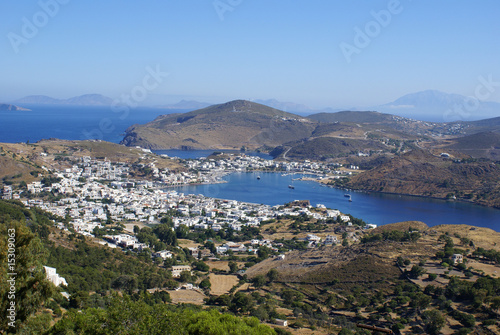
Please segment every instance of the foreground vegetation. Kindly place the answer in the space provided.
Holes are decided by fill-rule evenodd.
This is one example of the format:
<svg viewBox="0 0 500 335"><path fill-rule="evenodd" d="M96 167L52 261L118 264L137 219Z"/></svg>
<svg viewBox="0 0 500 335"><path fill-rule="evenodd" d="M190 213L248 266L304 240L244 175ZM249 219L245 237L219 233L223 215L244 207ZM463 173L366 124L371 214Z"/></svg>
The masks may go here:
<svg viewBox="0 0 500 335"><path fill-rule="evenodd" d="M365 324L391 330L395 333L460 334L497 332L500 303L500 280L491 269L498 269L497 233L486 232L492 239L477 237L481 228L470 230L467 226L455 232L445 226L429 228L421 223L413 222L380 227L367 233L362 220L351 218L355 225L351 227L336 221L319 221L307 215L280 217L266 222L259 228L231 233L177 229L172 236L171 221L167 215L159 226L134 229L135 233L152 244L159 243L174 253L174 258L163 261L153 260L149 251L136 252L100 246L88 238L55 228L54 221L64 223L64 218L58 218L37 209L27 209L18 202L0 201L1 251L6 250L6 230L15 227L19 262L16 298L17 307L16 330L20 334L276 334L292 333L306 328L319 334L369 334L356 324ZM188 242L196 244L201 251L215 249L215 243L231 240L247 241L255 236L279 241L282 245L277 251L263 246L256 254L229 254L216 261L192 254L183 245ZM299 237L312 233L320 235L335 233L342 235L342 246L322 246L311 249ZM2 257L1 269L2 321L1 328L4 333L14 333L6 324L6 257ZM56 288L45 279L42 265L53 266L68 282L68 287ZM199 287L194 293L205 299L195 306L186 300L190 291L173 289L190 283ZM172 278L170 267L176 264L190 264L194 271L184 271L179 278ZM236 278L235 283L225 289L216 287L220 278ZM451 256L457 253L465 255L469 263L453 264ZM270 326L280 320L288 320L290 328ZM188 303L179 304L175 297L180 293ZM278 260L274 256L285 252L286 258ZM70 299L63 298L61 291L70 292Z"/></svg>

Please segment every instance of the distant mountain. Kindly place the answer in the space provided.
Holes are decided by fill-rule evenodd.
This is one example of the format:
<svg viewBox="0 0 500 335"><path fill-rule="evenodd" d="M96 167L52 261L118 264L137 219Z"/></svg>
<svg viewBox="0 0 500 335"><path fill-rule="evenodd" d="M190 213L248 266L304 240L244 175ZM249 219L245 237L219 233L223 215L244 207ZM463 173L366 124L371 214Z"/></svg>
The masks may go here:
<svg viewBox="0 0 500 335"><path fill-rule="evenodd" d="M50 97L42 95L32 95L13 101L16 103L23 104L21 103L32 104L60 104L62 100L57 99Z"/></svg>
<svg viewBox="0 0 500 335"><path fill-rule="evenodd" d="M262 100L258 99L253 101L256 103L262 104L264 105L281 110L294 113L309 113L313 111L313 109L307 106L302 104L298 104L291 102L281 102L275 99Z"/></svg>
<svg viewBox="0 0 500 335"><path fill-rule="evenodd" d="M494 116L500 115L500 103L483 101L457 94L450 94L435 90L426 90L421 92L411 93L399 98L392 102L382 105L374 107L375 110L382 112L413 118L424 119L432 121L439 121L443 122L475 120L482 119Z"/></svg>
<svg viewBox="0 0 500 335"><path fill-rule="evenodd" d="M339 111L341 112L327 113L320 113L309 115L308 118L321 122L333 123L334 122L342 122L365 123L375 123L391 121L394 119L394 115L387 114L371 111Z"/></svg>
<svg viewBox="0 0 500 335"><path fill-rule="evenodd" d="M28 109L14 105L10 104L0 104L0 111L30 111L30 109Z"/></svg>
<svg viewBox="0 0 500 335"><path fill-rule="evenodd" d="M113 99L110 98L99 94L87 94L81 96L75 97L65 100L64 104L75 105L81 105L96 106L100 105L109 106L113 103Z"/></svg>
<svg viewBox="0 0 500 335"><path fill-rule="evenodd" d="M316 123L305 118L260 104L243 100L236 100L227 103L215 105L187 113L163 115L144 125L135 125L126 130L126 135L121 143L130 146L138 145L146 148L159 149L179 148L184 149L239 149L243 147L250 149L256 149L262 147L274 147L283 143L296 140L310 136L315 127Z"/></svg>
<svg viewBox="0 0 500 335"><path fill-rule="evenodd" d="M194 110L203 108L207 107L211 105L210 103L200 102L192 100L181 100L181 101L175 104L168 105L158 106L158 108L169 109L179 109Z"/></svg>
<svg viewBox="0 0 500 335"><path fill-rule="evenodd" d="M96 106L109 106L113 103L113 99L99 94L87 94L80 96L74 97L67 99L57 99L50 97L42 95L33 95L22 98L15 101L15 103L36 104L68 105Z"/></svg>

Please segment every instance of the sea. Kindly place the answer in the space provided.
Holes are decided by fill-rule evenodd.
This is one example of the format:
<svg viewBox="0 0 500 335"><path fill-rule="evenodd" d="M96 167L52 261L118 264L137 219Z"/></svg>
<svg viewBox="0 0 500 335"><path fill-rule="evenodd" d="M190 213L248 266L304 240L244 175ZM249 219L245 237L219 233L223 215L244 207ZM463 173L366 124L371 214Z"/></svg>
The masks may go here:
<svg viewBox="0 0 500 335"><path fill-rule="evenodd" d="M30 105L25 104L21 106L32 111L0 111L0 142L6 142L15 143L28 141L32 143L43 139L56 138L70 140L80 140L97 139L117 143L123 139L125 131L129 126L136 124L143 124L153 120L160 115L178 112L185 112L185 110L177 110L154 108L133 108L126 112L116 112L107 106L74 106L52 105Z"/></svg>
<svg viewBox="0 0 500 335"><path fill-rule="evenodd" d="M197 194L224 199L228 199L270 205L279 205L295 200L309 200L312 205L322 204L329 208L336 209L362 219L366 222L381 225L396 222L414 220L423 222L430 226L445 224L465 224L489 228L500 232L500 210L456 201L448 201L418 197L373 193L356 192L322 186L318 182L297 180L303 176L278 173L233 173L224 177L225 183L218 184L185 186L176 188L179 192ZM32 111L0 111L0 142L29 142L33 143L42 139L56 138L72 140L99 139L116 143L120 143L126 129L133 124L144 124L163 114L178 112L185 112L185 110L169 110L154 108L136 108L126 114L116 113L108 107L88 107L72 106L22 105ZM185 159L207 157L214 150L195 150L191 151L171 150L163 150L156 153ZM256 152L244 152L248 155L256 155L265 159L272 159L268 154ZM352 202L345 196L350 195ZM229 151L235 154L239 151Z"/></svg>
<svg viewBox="0 0 500 335"><path fill-rule="evenodd" d="M309 200L312 206L324 205L328 208L337 209L344 213L348 213L369 223L380 225L405 221L421 221L430 226L445 224L464 224L490 228L496 231L500 231L500 210L458 201L450 201L420 197L375 193L360 192L323 186L316 181L308 180L298 180L311 175L274 173L252 172L250 173L232 173L223 178L226 183L216 184L182 186L174 188L179 192L187 194L203 194L204 196L222 199L229 199L252 203L271 205L279 205L296 200Z"/></svg>

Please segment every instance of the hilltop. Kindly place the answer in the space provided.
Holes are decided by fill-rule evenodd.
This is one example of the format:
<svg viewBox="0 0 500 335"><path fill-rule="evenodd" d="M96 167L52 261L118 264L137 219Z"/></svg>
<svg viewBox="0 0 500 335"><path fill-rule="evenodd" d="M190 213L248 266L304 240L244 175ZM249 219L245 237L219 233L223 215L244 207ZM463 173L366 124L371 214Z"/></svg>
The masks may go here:
<svg viewBox="0 0 500 335"><path fill-rule="evenodd" d="M185 149L239 149L243 147L250 149L255 149L265 146L274 147L283 143L301 138L310 136L315 127L313 122L295 114L287 113L267 106L244 100L236 100L226 103L212 106L182 114L174 114L164 115L144 125L135 125L127 129L125 137L121 143L130 146L138 145L145 148L160 149L178 148Z"/></svg>

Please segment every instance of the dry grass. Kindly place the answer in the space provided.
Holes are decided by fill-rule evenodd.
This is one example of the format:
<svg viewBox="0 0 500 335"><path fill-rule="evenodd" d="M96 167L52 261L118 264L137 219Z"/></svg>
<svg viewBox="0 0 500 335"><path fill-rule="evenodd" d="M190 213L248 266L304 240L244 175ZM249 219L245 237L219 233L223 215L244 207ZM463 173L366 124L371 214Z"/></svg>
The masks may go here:
<svg viewBox="0 0 500 335"><path fill-rule="evenodd" d="M200 246L200 244L190 240L186 239L178 239L178 243L180 247L185 248L195 248Z"/></svg>
<svg viewBox="0 0 500 335"><path fill-rule="evenodd" d="M208 261L204 262L211 268L209 269L217 269L222 270L229 271L230 269L228 265L229 262L227 261Z"/></svg>
<svg viewBox="0 0 500 335"><path fill-rule="evenodd" d="M495 249L496 251L500 251L500 233L488 228L476 227L470 226L465 224L463 225L440 225L431 228L441 233L447 233L453 238L455 234L468 238L473 241L476 247L480 247L486 249ZM459 245L459 241L456 237L454 240L455 244Z"/></svg>
<svg viewBox="0 0 500 335"><path fill-rule="evenodd" d="M210 293L214 295L220 295L228 293L232 287L236 285L239 281L237 276L233 275L220 275L211 273L209 276L211 287Z"/></svg>
<svg viewBox="0 0 500 335"><path fill-rule="evenodd" d="M204 301L203 300L206 296L202 293L198 291L192 290L169 290L168 293L169 293L172 300L172 303L176 304L181 303L201 305L203 305Z"/></svg>

